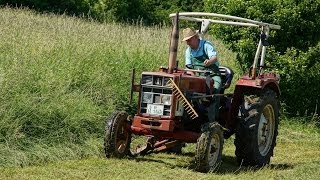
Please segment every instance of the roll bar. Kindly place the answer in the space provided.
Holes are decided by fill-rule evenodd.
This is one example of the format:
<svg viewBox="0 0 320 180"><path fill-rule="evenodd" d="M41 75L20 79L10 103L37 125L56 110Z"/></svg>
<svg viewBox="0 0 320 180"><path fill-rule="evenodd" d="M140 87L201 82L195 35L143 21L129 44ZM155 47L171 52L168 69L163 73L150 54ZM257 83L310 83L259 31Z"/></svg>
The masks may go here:
<svg viewBox="0 0 320 180"><path fill-rule="evenodd" d="M200 38L201 37L202 38L207 31L210 24L210 23L230 25L260 28L261 32L261 34L259 42L252 67L250 71L250 76L254 78L256 77L256 70L258 66L258 60L260 55L260 73L262 72L265 61L266 47L266 43L264 43L268 37L270 29L274 29L278 30L281 29L281 26L257 21L245 18L244 18L228 15L214 13L192 12L182 12L180 13L174 13L169 15L169 17L173 18L177 16L179 20L180 19L192 21L197 22L201 22ZM212 17L222 19L228 19L226 20L218 20L210 18L200 18L202 17ZM201 17L196 17L199 16Z"/></svg>
<svg viewBox="0 0 320 180"><path fill-rule="evenodd" d="M179 19L183 19L198 22L202 22L203 20L207 20L213 23L224 24L232 25L245 26L258 27L263 26L267 26L271 29L280 29L281 27L282 26L266 23L257 21L245 18L238 17L234 16L221 14L213 13L193 12L182 12L180 13L179 14ZM201 16L214 17L224 19L234 20L232 21L225 21L209 19L199 18L195 18L194 16ZM173 17L176 16L176 13L173 13L169 15L169 17ZM189 16L193 16L193 17L189 17Z"/></svg>

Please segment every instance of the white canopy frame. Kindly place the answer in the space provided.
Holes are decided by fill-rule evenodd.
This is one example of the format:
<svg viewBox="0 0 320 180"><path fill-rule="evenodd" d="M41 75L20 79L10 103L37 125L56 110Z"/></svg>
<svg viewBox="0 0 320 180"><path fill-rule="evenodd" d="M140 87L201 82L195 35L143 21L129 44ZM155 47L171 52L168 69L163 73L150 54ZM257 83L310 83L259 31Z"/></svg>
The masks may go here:
<svg viewBox="0 0 320 180"><path fill-rule="evenodd" d="M180 19L197 22L201 22L201 28L200 37L202 38L207 31L211 23L220 24L231 25L249 27L253 27L260 28L261 30L261 34L262 34L266 35L266 39L268 38L270 29L274 29L278 30L281 29L281 26L262 22L257 21L245 18L244 18L228 15L214 13L192 12L180 12L182 13L178 13L179 18ZM255 77L256 77L256 70L258 66L258 60L260 56L260 62L260 72L261 74L263 70L262 67L264 66L265 62L266 46L265 46L260 38L256 52L254 60L252 67L253 68L251 73L250 76ZM208 18L201 18L203 17L212 17L222 19L228 19L226 20L219 20ZM169 15L169 17L173 18L178 14L174 13Z"/></svg>

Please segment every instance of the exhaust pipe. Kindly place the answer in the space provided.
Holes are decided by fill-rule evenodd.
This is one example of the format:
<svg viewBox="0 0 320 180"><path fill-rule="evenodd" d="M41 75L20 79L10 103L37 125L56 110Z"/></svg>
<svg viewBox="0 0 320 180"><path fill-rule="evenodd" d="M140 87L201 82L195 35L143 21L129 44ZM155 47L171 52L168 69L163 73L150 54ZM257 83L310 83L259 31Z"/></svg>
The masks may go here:
<svg viewBox="0 0 320 180"><path fill-rule="evenodd" d="M177 51L178 47L179 33L179 26L178 21L179 17L179 13L177 12L175 17L174 17L172 21L173 21L173 25L171 33L170 45L169 50L169 62L168 73L172 74L174 69L177 67Z"/></svg>

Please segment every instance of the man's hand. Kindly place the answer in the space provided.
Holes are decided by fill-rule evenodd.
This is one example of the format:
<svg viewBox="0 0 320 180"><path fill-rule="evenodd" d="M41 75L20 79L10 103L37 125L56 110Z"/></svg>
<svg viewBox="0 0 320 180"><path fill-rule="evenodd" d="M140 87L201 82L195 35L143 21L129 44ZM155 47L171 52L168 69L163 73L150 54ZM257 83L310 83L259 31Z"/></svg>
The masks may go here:
<svg viewBox="0 0 320 180"><path fill-rule="evenodd" d="M206 59L204 62L205 67L207 67L215 63L216 63L217 59L216 57L212 57L211 59Z"/></svg>
<svg viewBox="0 0 320 180"><path fill-rule="evenodd" d="M211 65L212 64L210 60L208 59L207 58L204 62L205 67L207 67Z"/></svg>
<svg viewBox="0 0 320 180"><path fill-rule="evenodd" d="M190 71L186 71L185 74L190 75L195 75L194 72Z"/></svg>

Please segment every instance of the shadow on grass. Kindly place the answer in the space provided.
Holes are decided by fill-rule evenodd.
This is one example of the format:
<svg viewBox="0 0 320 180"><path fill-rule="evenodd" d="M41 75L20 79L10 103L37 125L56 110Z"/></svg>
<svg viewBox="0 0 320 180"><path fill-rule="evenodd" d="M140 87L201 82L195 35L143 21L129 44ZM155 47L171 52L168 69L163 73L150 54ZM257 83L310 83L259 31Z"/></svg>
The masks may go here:
<svg viewBox="0 0 320 180"><path fill-rule="evenodd" d="M222 161L222 162L219 168L215 173L220 174L238 174L242 172L252 172L260 170L263 168L268 168L274 170L282 170L293 169L294 167L293 165L287 164L271 164L261 168L262 167L246 166L242 166L238 164L236 157L232 156L224 156L223 154Z"/></svg>
<svg viewBox="0 0 320 180"><path fill-rule="evenodd" d="M156 157L152 157L148 155L146 155L144 156L130 157L129 159L133 160L137 162L154 162L163 164L171 169L174 168L183 168L192 169L192 164L193 162L191 161L185 165L179 165L171 163L166 162ZM174 156L166 156L165 159L168 159L175 160L179 161L179 156L186 156L192 158L190 157L194 157L194 153L186 152L179 154L173 153L169 153L162 152L158 153L154 153L157 154L168 154L166 155L174 154Z"/></svg>
<svg viewBox="0 0 320 180"><path fill-rule="evenodd" d="M236 158L237 157L223 155L222 160L222 162L220 166L214 173L223 175L224 174L238 174L242 172L254 172L262 169L260 167L246 166L242 166L238 165ZM155 162L163 164L171 169L174 168L184 168L192 170L196 169L195 168L195 163L193 158L191 159L189 163L184 165L180 164L180 165L175 164L166 162L162 160L156 158L145 156L142 156L134 158L137 162L144 161L151 162ZM293 165L287 164L271 164L264 167L262 168L268 168L272 170L284 170L293 169L294 167ZM166 158L179 160L179 156L183 156L194 157L194 153L183 153L175 156L167 157Z"/></svg>

